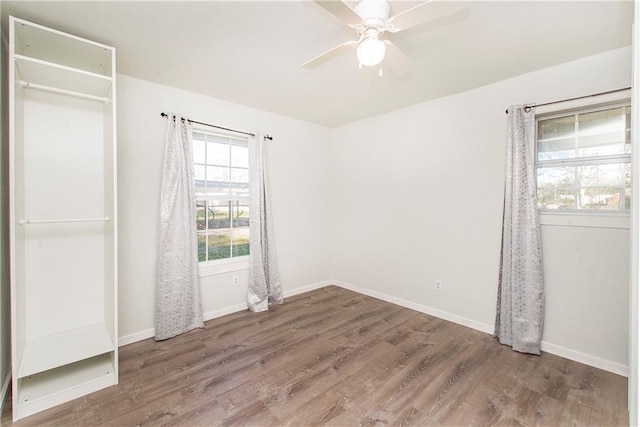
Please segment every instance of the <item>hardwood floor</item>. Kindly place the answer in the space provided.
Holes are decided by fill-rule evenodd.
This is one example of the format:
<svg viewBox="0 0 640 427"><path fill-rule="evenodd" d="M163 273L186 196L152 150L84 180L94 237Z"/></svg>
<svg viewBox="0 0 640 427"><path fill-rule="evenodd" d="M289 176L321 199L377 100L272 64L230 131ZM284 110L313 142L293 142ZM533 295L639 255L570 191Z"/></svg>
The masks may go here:
<svg viewBox="0 0 640 427"><path fill-rule="evenodd" d="M607 426L628 425L626 378L552 355L533 356L516 353L486 334L379 300L332 286L294 297L264 313L240 312L207 322L206 327L163 342L147 340L120 348L120 384L24 419L15 425L99 426L170 425L196 426L221 425L309 426L314 425L350 426L361 425L483 426L488 425L574 425ZM10 403L2 415L2 425L11 425Z"/></svg>

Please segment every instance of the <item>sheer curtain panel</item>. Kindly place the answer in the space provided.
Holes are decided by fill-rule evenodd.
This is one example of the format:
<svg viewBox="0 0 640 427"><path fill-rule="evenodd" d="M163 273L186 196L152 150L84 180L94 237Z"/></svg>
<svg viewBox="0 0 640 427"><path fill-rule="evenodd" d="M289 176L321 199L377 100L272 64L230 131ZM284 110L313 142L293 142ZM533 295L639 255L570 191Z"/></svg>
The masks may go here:
<svg viewBox="0 0 640 427"><path fill-rule="evenodd" d="M543 272L539 217L536 198L535 170L534 109L522 106L511 106L508 110L508 142L507 149L505 195L503 217L503 227L495 333L501 343L511 346L515 351L540 355L540 345L542 333L544 297L543 290Z"/></svg>
<svg viewBox="0 0 640 427"><path fill-rule="evenodd" d="M269 303L281 304L283 300L282 292L277 263L270 205L270 194L268 182L267 163L267 143L261 134L249 139L250 207L250 265L247 303L250 310L256 312L268 310Z"/></svg>
<svg viewBox="0 0 640 427"><path fill-rule="evenodd" d="M179 116L168 115L161 191L159 235L157 265L155 312L155 340L163 340L203 326L198 266L195 206L195 187L192 154L192 128L190 123Z"/></svg>

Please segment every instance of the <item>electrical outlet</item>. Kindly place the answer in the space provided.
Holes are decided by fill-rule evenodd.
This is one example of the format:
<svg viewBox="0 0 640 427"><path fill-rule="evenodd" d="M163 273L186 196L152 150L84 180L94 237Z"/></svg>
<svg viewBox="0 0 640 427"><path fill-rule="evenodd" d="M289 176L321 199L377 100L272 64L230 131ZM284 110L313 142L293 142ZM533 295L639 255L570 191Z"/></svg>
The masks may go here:
<svg viewBox="0 0 640 427"><path fill-rule="evenodd" d="M239 277L237 276L233 276L232 279L233 286L238 286L239 284Z"/></svg>
<svg viewBox="0 0 640 427"><path fill-rule="evenodd" d="M436 280L434 283L435 286L434 287L436 291L441 291L442 289L442 281L440 280Z"/></svg>

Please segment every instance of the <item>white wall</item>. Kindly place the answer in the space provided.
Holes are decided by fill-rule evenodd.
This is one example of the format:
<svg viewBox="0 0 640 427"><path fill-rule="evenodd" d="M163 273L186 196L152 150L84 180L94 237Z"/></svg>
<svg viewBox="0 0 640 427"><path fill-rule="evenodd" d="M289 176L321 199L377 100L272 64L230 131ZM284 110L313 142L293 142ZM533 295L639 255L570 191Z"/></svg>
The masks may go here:
<svg viewBox="0 0 640 427"><path fill-rule="evenodd" d="M626 371L629 335L628 321L629 315L628 306L629 284L630 234L628 224L626 228L611 228L556 226L542 226L542 238L545 275L545 286L546 308L543 340L548 343L618 364L618 370Z"/></svg>
<svg viewBox="0 0 640 427"><path fill-rule="evenodd" d="M506 131L505 108L511 104L552 101L630 86L631 49L624 48L528 74L459 94L406 108L338 128L333 131L332 178L333 233L332 268L333 277L353 287L392 298L488 332L493 331L501 237ZM543 231L547 307L543 339L547 350L623 372L627 365L629 230L552 227ZM434 291L435 279L443 280L443 291Z"/></svg>
<svg viewBox="0 0 640 427"><path fill-rule="evenodd" d="M157 215L165 126L161 111L175 111L195 119L251 131L265 130L276 138L270 147L275 228L282 279L285 292L336 278L338 283L400 302L488 332L493 330L501 226L506 128L504 110L509 104L550 101L628 86L630 81L630 49L624 48L507 80L460 94L427 102L333 130L119 74L118 86L120 261L120 335L125 343L150 336L153 326ZM543 229L547 307L543 349L622 373L627 365L628 229L549 227ZM245 300L247 270L202 278L204 313L222 313L240 308ZM433 280L443 280L443 292L433 290ZM239 275L242 286L232 287L232 275Z"/></svg>
<svg viewBox="0 0 640 427"><path fill-rule="evenodd" d="M150 336L154 323L154 286L159 198L166 120L160 116L160 112L176 112L192 119L248 131L266 131L275 138L269 147L269 166L271 171L272 204L275 221L274 227L283 289L288 291L320 282L330 277L327 232L329 225L325 213L329 200L329 160L330 156L329 131L322 127L165 86L118 74L118 117L119 265L119 335L127 342ZM245 302L248 275L247 270L202 278L203 310L207 313L224 311L231 307L237 307ZM240 286L232 287L232 274L240 277Z"/></svg>

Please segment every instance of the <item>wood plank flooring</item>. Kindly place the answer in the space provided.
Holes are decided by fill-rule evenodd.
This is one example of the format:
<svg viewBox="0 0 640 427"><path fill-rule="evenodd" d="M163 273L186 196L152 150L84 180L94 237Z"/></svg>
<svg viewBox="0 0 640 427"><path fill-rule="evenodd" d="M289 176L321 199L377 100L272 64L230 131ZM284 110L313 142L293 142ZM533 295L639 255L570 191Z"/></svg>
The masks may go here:
<svg viewBox="0 0 640 427"><path fill-rule="evenodd" d="M120 348L120 384L24 419L15 425L96 426L158 426L162 425L201 426L221 425L300 426L325 425L335 426L402 425L437 426L534 425L624 426L628 424L626 378L552 355L533 356L516 353L486 334L398 306L336 287L331 286L290 298L281 306L275 306L267 313L240 312L206 322L206 327L163 342L147 340ZM2 415L2 425L12 425L9 403Z"/></svg>

